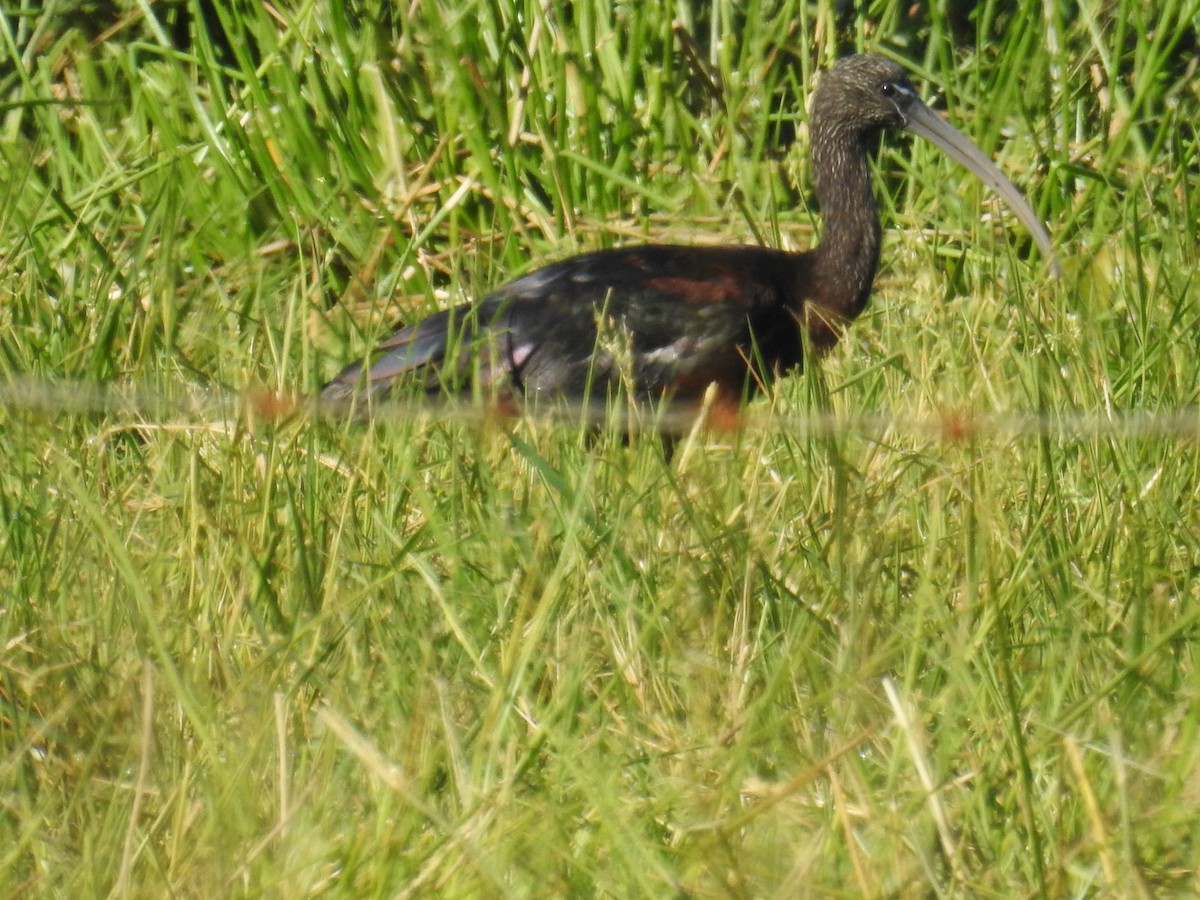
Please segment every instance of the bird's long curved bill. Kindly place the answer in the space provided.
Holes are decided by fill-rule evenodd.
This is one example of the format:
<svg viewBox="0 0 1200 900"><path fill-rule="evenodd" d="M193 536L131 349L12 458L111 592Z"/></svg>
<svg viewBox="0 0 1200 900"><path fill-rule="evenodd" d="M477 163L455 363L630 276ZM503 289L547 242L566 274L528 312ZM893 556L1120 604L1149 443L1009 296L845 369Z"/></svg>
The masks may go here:
<svg viewBox="0 0 1200 900"><path fill-rule="evenodd" d="M1056 278L1059 274L1059 265L1048 233L1017 187L1002 174L985 154L964 135L950 125L927 106L917 100L907 110L906 129L933 143L995 190L1029 231L1049 263L1051 274Z"/></svg>

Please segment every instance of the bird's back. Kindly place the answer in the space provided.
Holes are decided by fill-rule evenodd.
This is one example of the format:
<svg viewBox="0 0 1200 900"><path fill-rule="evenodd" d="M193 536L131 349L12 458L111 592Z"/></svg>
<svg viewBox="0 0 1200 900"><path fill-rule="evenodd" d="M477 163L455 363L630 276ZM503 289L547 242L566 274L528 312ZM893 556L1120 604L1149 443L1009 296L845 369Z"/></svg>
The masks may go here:
<svg viewBox="0 0 1200 900"><path fill-rule="evenodd" d="M547 266L497 289L478 304L444 311L396 332L376 350L369 364L352 364L325 387L325 397L343 399L362 387L379 398L403 383L418 383L428 392L458 392L470 385L494 386L521 396L557 395L574 401L601 397L620 382L647 399L667 395L683 399L700 397L712 381L733 392L800 361L801 340L797 321L807 256L754 247L709 248L650 245L589 253Z"/></svg>

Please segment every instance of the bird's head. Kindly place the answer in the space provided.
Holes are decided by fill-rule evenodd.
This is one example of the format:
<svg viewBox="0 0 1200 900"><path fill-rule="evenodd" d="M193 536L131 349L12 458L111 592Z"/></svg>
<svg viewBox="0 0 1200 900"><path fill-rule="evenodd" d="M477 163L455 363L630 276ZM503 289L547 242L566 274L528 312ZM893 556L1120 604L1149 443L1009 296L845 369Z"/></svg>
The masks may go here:
<svg viewBox="0 0 1200 900"><path fill-rule="evenodd" d="M904 69L895 62L873 54L858 54L843 58L821 76L813 100L813 117L865 136L881 129L903 128L908 124L909 112L914 104L921 105L916 90Z"/></svg>

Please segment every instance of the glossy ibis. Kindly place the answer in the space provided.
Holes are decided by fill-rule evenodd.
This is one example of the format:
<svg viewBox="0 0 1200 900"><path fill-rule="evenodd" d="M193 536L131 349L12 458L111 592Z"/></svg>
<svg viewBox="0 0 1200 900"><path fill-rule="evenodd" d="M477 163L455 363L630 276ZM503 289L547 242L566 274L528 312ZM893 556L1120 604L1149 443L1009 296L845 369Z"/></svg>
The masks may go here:
<svg viewBox="0 0 1200 900"><path fill-rule="evenodd" d="M824 237L813 250L795 253L753 246L707 247L652 245L592 252L552 264L497 289L477 304L446 310L395 332L364 361L349 366L324 387L323 398L334 402L358 396L381 399L397 384L406 383L432 394L481 385L509 398L561 397L576 402L601 399L622 382L638 397L697 403L713 383L726 406L801 361L805 345L823 351L865 307L879 260L880 226L871 189L868 156L874 134L886 129L904 129L928 139L986 182L1006 201L1056 268L1049 236L1020 193L976 146L922 103L902 66L868 53L846 57L821 76L812 102L810 136L816 194L824 224Z"/></svg>

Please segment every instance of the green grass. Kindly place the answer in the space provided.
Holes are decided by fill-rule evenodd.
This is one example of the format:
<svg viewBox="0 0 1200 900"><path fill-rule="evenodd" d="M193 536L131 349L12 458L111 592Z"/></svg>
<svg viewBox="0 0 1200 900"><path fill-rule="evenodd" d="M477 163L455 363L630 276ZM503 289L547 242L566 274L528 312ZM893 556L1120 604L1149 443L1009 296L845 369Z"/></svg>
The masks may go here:
<svg viewBox="0 0 1200 900"><path fill-rule="evenodd" d="M209 9L185 2L5 6L0 25L0 769L0 883L6 896L1191 896L1200 890L1200 466L1195 411L1200 402L1200 165L1197 2L981 3L971 17L882 0L840 19L835 3L668 4L325 3ZM1060 244L1066 275L1057 285L984 189L929 148L900 142L881 152L877 189L888 230L873 305L832 355L754 404L754 425L736 435L698 434L666 463L657 444L532 418L508 424L402 407L368 424L265 412L262 391L309 392L389 328L573 252L637 240L742 241L801 248L814 241L804 107L818 69L854 45L902 58L952 117L1024 187Z"/></svg>

